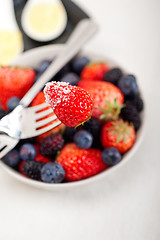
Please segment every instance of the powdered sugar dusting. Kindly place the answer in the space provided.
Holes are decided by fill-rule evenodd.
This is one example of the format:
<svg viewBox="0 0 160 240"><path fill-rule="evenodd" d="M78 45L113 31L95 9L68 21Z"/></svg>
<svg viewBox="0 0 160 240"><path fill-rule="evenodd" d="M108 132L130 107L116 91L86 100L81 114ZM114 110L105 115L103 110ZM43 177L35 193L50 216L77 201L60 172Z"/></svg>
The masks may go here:
<svg viewBox="0 0 160 240"><path fill-rule="evenodd" d="M50 104L53 109L54 111L54 109L58 103L59 103L63 100L64 101L68 100L68 95L71 91L71 85L70 87L69 83L64 82L60 82L52 81L53 82L49 82L46 84L44 89L45 101Z"/></svg>

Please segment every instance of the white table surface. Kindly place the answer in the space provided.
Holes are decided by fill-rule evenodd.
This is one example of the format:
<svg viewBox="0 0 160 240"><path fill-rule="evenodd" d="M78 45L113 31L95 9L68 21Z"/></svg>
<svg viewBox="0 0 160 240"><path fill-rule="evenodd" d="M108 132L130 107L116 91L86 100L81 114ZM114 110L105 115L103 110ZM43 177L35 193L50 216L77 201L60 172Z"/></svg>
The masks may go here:
<svg viewBox="0 0 160 240"><path fill-rule="evenodd" d="M131 73L134 73L138 78L139 84L144 93L146 101L146 106L148 110L147 123L147 130L144 141L138 151L131 160L124 165L119 171L97 182L87 186L62 192L49 192L29 187L20 183L13 179L0 169L0 239L7 240L30 240L34 239L43 240L62 240L64 239L77 240L160 240L160 150L159 140L160 132L159 122L160 116L159 106L160 76L160 49L159 45L160 41L160 4L159 0L136 0L132 1L126 0L89 0L79 1L80 5L90 12L100 26L100 32L84 47L88 50L94 50L94 52L103 54L117 61Z"/></svg>

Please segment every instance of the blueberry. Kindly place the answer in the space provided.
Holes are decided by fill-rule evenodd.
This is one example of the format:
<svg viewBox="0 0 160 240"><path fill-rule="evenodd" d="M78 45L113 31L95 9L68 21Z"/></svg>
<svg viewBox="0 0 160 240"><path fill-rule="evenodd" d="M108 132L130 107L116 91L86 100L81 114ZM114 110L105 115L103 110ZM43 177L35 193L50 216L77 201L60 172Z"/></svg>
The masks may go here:
<svg viewBox="0 0 160 240"><path fill-rule="evenodd" d="M6 111L5 111L1 109L0 110L0 119L6 115Z"/></svg>
<svg viewBox="0 0 160 240"><path fill-rule="evenodd" d="M81 130L79 131L74 135L73 139L74 143L78 146L77 147L84 149L86 149L90 148L93 142L93 137L91 133L85 130Z"/></svg>
<svg viewBox="0 0 160 240"><path fill-rule="evenodd" d="M8 153L4 156L6 157L2 157L4 158L2 159L4 163L5 163L9 166L13 168L17 166L18 166L19 162L20 162L20 158L19 151L15 149L12 150Z"/></svg>
<svg viewBox="0 0 160 240"><path fill-rule="evenodd" d="M63 82L66 82L70 84L71 85L77 85L77 83L78 83L80 79L78 75L76 73L70 72L68 73L61 78L62 83Z"/></svg>
<svg viewBox="0 0 160 240"><path fill-rule="evenodd" d="M36 149L33 145L29 143L26 143L22 145L20 149L20 155L21 159L28 161L33 160L35 158L36 154Z"/></svg>
<svg viewBox="0 0 160 240"><path fill-rule="evenodd" d="M65 176L65 172L63 168L59 163L55 162L49 162L45 164L44 164L42 168L41 169L41 178L43 182L52 183L58 183L62 182Z"/></svg>
<svg viewBox="0 0 160 240"><path fill-rule="evenodd" d="M42 61L39 65L38 72L41 74L47 69L51 62L52 61L46 60Z"/></svg>
<svg viewBox="0 0 160 240"><path fill-rule="evenodd" d="M50 80L55 81L60 81L60 80L63 76L69 72L70 72L70 65L68 64L66 64L55 76Z"/></svg>
<svg viewBox="0 0 160 240"><path fill-rule="evenodd" d="M111 148L107 148L102 151L102 159L104 163L110 166L117 165L115 164L119 163L122 157L119 151L117 151L119 150L113 147L109 147Z"/></svg>
<svg viewBox="0 0 160 240"><path fill-rule="evenodd" d="M66 143L69 142L73 142L73 137L76 132L77 132L77 128L73 127L66 127L63 135L64 139Z"/></svg>
<svg viewBox="0 0 160 240"><path fill-rule="evenodd" d="M114 84L116 84L121 77L122 77L122 73L121 69L117 68L113 68L111 69L105 73L104 77L104 81L110 82Z"/></svg>
<svg viewBox="0 0 160 240"><path fill-rule="evenodd" d="M132 75L127 75L122 77L121 77L118 82L117 85L120 89L126 98L127 97L131 97L131 98L138 94L138 88L135 77Z"/></svg>
<svg viewBox="0 0 160 240"><path fill-rule="evenodd" d="M93 142L92 146L95 148L101 148L100 134L101 132L101 125L99 120L95 118L90 118L89 120L84 123L83 128L85 130L86 130L92 134L93 138Z"/></svg>
<svg viewBox="0 0 160 240"><path fill-rule="evenodd" d="M17 97L11 97L7 102L7 106L10 111L14 109L19 103L20 99Z"/></svg>
<svg viewBox="0 0 160 240"><path fill-rule="evenodd" d="M80 75L80 74L83 69L90 61L88 58L83 56L84 57L80 57L73 60L71 64L71 67L73 71L74 72Z"/></svg>
<svg viewBox="0 0 160 240"><path fill-rule="evenodd" d="M34 83L41 77L42 73L38 72L36 75L35 80L34 78Z"/></svg>
<svg viewBox="0 0 160 240"><path fill-rule="evenodd" d="M141 112L142 111L144 107L144 103L141 97L139 96L138 96L134 98L132 102L133 104L136 108L138 112Z"/></svg>
<svg viewBox="0 0 160 240"><path fill-rule="evenodd" d="M121 112L121 116L123 120L128 121L128 122L133 124L136 132L139 129L141 125L141 119L139 113L136 108L131 101L127 101L125 102L125 106L126 107L122 108Z"/></svg>
<svg viewBox="0 0 160 240"><path fill-rule="evenodd" d="M30 137L32 138L23 139L22 138L16 146L16 150L17 148L18 150L22 147L21 146L27 143L29 143L33 145L34 144L36 144L36 138L34 137Z"/></svg>

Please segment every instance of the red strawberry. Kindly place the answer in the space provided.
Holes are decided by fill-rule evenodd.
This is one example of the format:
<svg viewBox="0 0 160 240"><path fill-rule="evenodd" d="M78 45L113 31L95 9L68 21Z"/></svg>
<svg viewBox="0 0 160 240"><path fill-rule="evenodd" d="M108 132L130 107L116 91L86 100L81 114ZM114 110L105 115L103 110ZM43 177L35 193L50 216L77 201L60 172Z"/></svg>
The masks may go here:
<svg viewBox="0 0 160 240"><path fill-rule="evenodd" d="M110 121L105 124L102 128L101 137L101 141L104 148L110 147L114 147L118 149L121 152L119 153L124 153L131 148L135 140L135 131L133 125L132 125L127 122L122 120L123 119L117 119L119 120Z"/></svg>
<svg viewBox="0 0 160 240"><path fill-rule="evenodd" d="M101 151L96 149L80 149L73 143L69 143L65 145L65 146L61 151L59 155L58 154L57 162L62 165L66 173L65 178L69 181L75 181L87 178L99 173L100 172L107 168L106 164L104 164L101 158Z"/></svg>
<svg viewBox="0 0 160 240"><path fill-rule="evenodd" d="M61 124L55 128L50 130L50 131L44 133L36 137L37 142L41 143L43 139L50 135L52 133L59 132L59 131L63 132L65 127L65 125L63 124ZM45 97L43 91L40 91L34 99L31 104L31 106L35 106L41 104L45 102ZM52 123L47 124L49 125ZM59 120L54 120L57 121ZM50 108L49 106L48 108ZM54 116L54 113L53 114Z"/></svg>
<svg viewBox="0 0 160 240"><path fill-rule="evenodd" d="M89 118L90 118L93 105L91 96L90 95L87 91L83 89L76 86L69 85L68 83L64 82L57 82L53 81L46 84L44 91L46 99L46 103L47 101L53 109L54 112L59 120L67 126L72 127L78 126L84 122Z"/></svg>
<svg viewBox="0 0 160 240"><path fill-rule="evenodd" d="M34 70L28 68L10 67L6 66L8 67L0 67L0 102L4 110L8 110L7 103L7 102L11 97L15 96L19 98L22 98L28 90L29 90L33 83L35 78L35 74Z"/></svg>
<svg viewBox="0 0 160 240"><path fill-rule="evenodd" d="M106 114L106 118L116 119L118 115L120 112L120 110L124 101L124 97L122 93L119 88L118 88L114 85L112 83L101 81L87 81L81 80L77 85L88 91L93 99L93 103L94 105L93 109L92 116L96 118L100 118L100 117L103 113L105 117ZM110 106L110 110L109 108Z"/></svg>
<svg viewBox="0 0 160 240"><path fill-rule="evenodd" d="M93 62L95 63L90 63L86 66L84 68L81 73L81 79L84 80L101 80L99 81L103 80L104 76L104 75L109 69L109 67L103 62Z"/></svg>
<svg viewBox="0 0 160 240"><path fill-rule="evenodd" d="M38 153L37 154L34 160L39 162L46 163L51 161L52 160L48 158L43 156L42 154Z"/></svg>
<svg viewBox="0 0 160 240"><path fill-rule="evenodd" d="M35 106L41 104L45 102L45 99L43 91L40 91L36 96L31 103L31 106Z"/></svg>

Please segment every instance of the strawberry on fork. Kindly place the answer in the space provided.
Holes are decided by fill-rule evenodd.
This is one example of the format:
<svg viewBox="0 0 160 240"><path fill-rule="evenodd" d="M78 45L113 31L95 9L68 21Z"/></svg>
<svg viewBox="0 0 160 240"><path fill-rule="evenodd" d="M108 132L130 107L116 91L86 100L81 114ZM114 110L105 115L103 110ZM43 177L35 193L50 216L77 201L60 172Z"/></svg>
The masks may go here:
<svg viewBox="0 0 160 240"><path fill-rule="evenodd" d="M93 105L92 99L90 93L89 93L85 90L81 88L76 86L72 86L65 82L57 82L53 81L47 83L44 89L45 99L46 97L46 102L49 103L57 117L61 122L67 126L71 127L75 127L80 125L82 124L91 117Z"/></svg>

